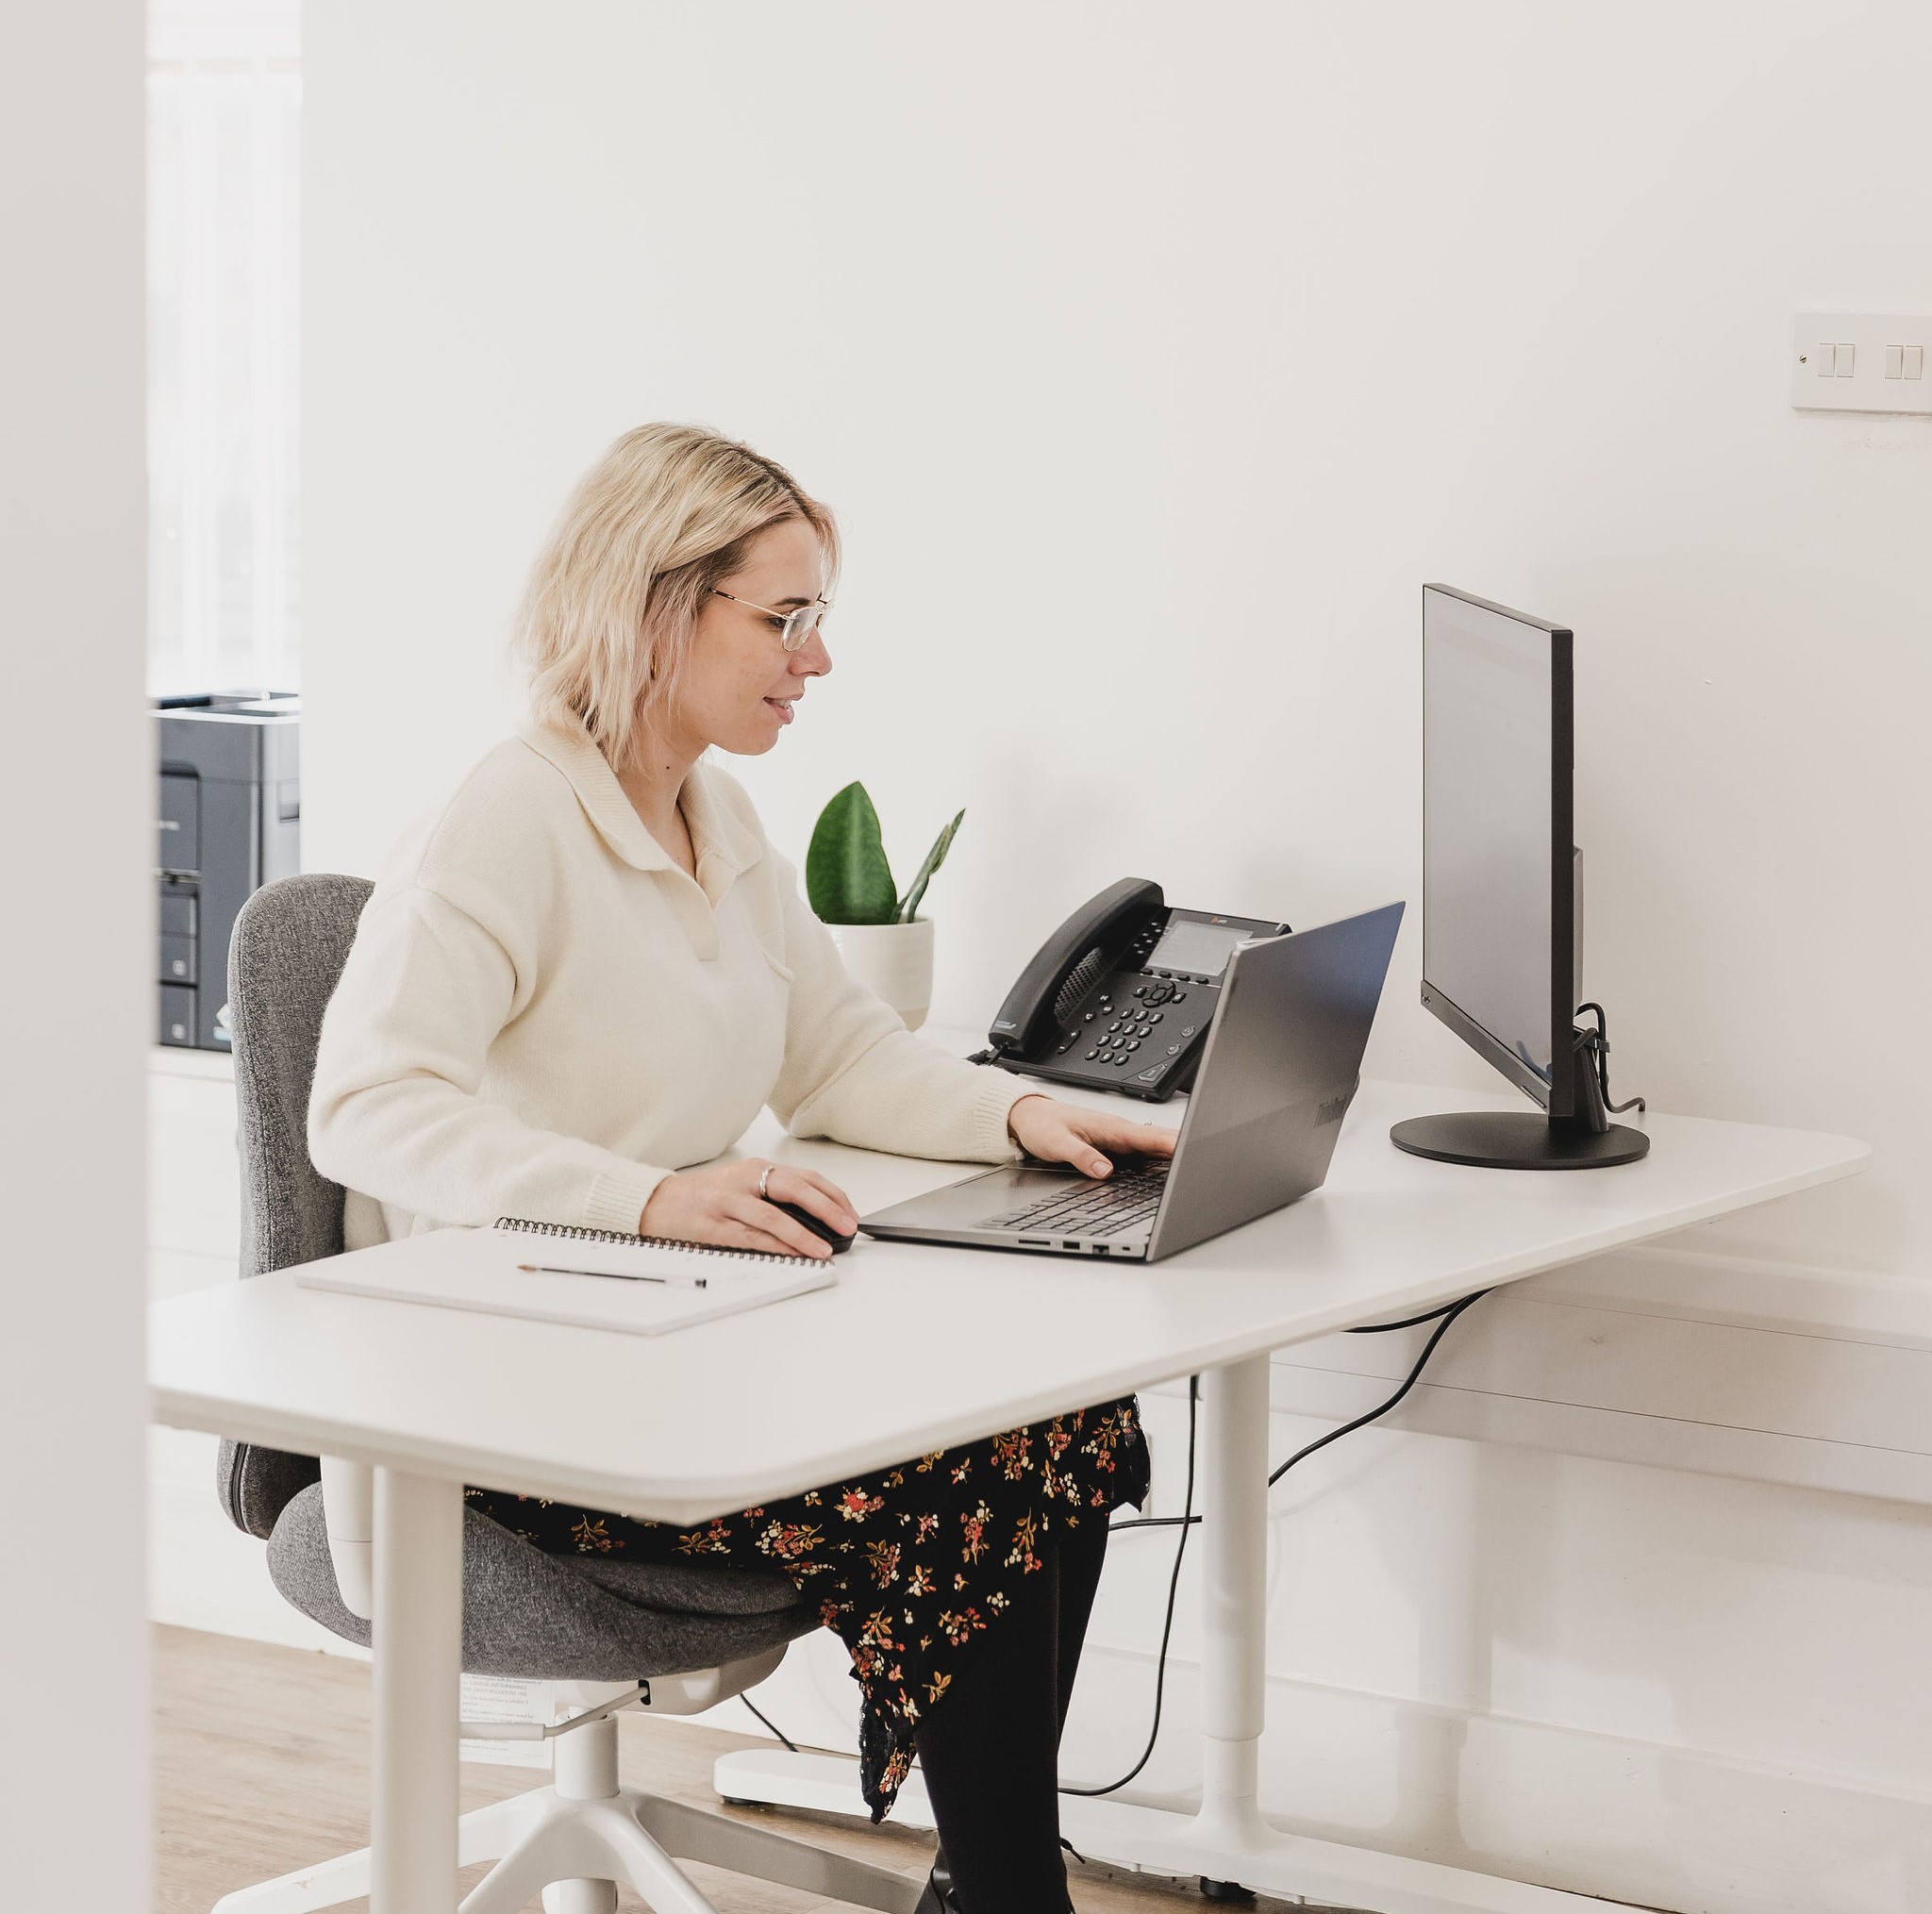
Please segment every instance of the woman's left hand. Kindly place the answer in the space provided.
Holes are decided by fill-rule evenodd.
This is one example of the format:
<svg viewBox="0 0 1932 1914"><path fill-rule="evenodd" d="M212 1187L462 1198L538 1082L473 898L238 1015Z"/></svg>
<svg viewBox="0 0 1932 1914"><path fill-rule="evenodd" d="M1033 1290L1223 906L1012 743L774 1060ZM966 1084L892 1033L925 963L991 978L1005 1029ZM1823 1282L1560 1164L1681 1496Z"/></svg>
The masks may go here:
<svg viewBox="0 0 1932 1914"><path fill-rule="evenodd" d="M1068 1163L1090 1176L1104 1177L1114 1168L1108 1157L1172 1157L1176 1132L1164 1127L1134 1122L1116 1114L1067 1104L1041 1093L1031 1093L1016 1102L1008 1111L1008 1127L1015 1141L1029 1155L1042 1161Z"/></svg>

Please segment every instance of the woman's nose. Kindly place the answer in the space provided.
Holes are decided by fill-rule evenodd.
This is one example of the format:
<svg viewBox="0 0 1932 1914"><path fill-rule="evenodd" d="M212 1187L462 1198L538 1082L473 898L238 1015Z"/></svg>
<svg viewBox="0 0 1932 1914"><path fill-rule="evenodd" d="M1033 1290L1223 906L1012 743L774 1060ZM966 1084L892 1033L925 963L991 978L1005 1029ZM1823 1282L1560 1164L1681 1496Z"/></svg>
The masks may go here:
<svg viewBox="0 0 1932 1914"><path fill-rule="evenodd" d="M814 629L806 644L793 655L791 668L795 674L802 676L825 675L832 670L832 663L821 631Z"/></svg>

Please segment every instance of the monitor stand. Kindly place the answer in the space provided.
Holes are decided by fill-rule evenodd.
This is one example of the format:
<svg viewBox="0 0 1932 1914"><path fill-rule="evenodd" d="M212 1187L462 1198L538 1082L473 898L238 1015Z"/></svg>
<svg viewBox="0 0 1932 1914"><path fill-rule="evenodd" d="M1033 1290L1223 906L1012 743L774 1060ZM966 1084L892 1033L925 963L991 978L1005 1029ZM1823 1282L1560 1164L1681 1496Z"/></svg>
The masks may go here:
<svg viewBox="0 0 1932 1914"><path fill-rule="evenodd" d="M1572 1061L1572 1078L1580 1110L1570 1118L1553 1118L1531 1111L1467 1111L1413 1118L1395 1124L1389 1133L1395 1146L1408 1153L1440 1161L1481 1167L1520 1170L1569 1170L1606 1167L1636 1161L1648 1154L1651 1140L1642 1130L1611 1123L1603 1102L1595 1066L1595 1032L1577 1029Z"/></svg>

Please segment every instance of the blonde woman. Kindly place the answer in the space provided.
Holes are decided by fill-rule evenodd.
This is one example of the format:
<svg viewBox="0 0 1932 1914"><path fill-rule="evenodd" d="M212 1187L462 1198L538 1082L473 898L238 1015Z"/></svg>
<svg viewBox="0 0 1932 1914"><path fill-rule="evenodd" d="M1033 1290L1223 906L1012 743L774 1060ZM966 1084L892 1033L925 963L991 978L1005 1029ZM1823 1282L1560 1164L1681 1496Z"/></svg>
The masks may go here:
<svg viewBox="0 0 1932 1914"><path fill-rule="evenodd" d="M522 731L486 755L436 819L405 837L376 888L324 1025L308 1123L314 1163L346 1190L349 1247L504 1215L817 1257L827 1246L777 1205L796 1204L844 1234L857 1221L846 1195L823 1175L758 1160L715 1161L768 1103L794 1134L935 1157L997 1160L1024 1151L1105 1175L1110 1153L1167 1154L1169 1132L1067 1106L925 1045L846 971L740 787L706 756L770 751L831 663L823 628L840 555L832 515L770 458L699 428L657 424L622 437L581 482L536 563L519 624L533 708ZM474 1506L546 1550L777 1565L846 1641L863 1694L862 1783L878 1819L919 1753L957 1897L966 1914L1059 1914L1069 1906L1058 1836L1056 1750L1114 1506L1144 1497L1147 1457L1133 1402L1122 1400L821 1489L682 1533L672 1527L471 1489Z"/></svg>

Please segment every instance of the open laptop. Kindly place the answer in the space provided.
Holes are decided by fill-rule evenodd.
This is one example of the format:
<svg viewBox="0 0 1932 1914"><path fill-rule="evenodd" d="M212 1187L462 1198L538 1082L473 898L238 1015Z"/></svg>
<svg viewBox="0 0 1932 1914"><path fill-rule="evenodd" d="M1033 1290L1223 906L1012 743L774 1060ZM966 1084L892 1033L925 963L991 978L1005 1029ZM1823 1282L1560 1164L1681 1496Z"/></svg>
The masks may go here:
<svg viewBox="0 0 1932 1914"><path fill-rule="evenodd" d="M1310 930L1239 945L1229 958L1224 987L1171 1162L1124 1163L1107 1179L1087 1178L1066 1166L1025 1163L991 1170L863 1217L858 1227L874 1237L1150 1261L1170 1256L1290 1203L1323 1184L1352 1096L1405 907L1399 903Z"/></svg>

